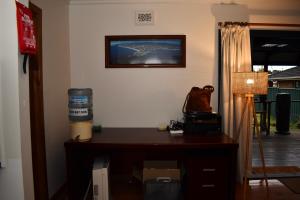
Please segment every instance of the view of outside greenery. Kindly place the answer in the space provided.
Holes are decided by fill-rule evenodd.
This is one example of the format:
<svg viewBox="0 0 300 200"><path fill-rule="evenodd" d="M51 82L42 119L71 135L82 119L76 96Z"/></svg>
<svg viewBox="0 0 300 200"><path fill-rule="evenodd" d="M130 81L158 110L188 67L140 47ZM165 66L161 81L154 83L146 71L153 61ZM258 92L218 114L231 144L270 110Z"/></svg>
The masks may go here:
<svg viewBox="0 0 300 200"><path fill-rule="evenodd" d="M270 119L270 133L272 134L276 132L276 118L273 116L271 116ZM300 127L300 125L299 121L291 121L290 124L290 129L292 132L295 131L299 131ZM260 125L260 117L261 116L257 115L258 122Z"/></svg>
<svg viewBox="0 0 300 200"><path fill-rule="evenodd" d="M288 70L288 69L296 67L297 66L273 66L269 65L268 68L269 75L270 75L275 72L278 72ZM290 131L294 133L297 132L300 134L300 115L299 117L290 121ZM273 134L276 132L276 117L273 111L273 114L271 114L270 125L270 133ZM264 66L262 65L253 65L253 71L257 72L261 72L264 71ZM257 117L258 121L260 120L260 116L258 114ZM300 104L300 102L295 102L298 104ZM274 104L273 107L275 104L275 103L271 103ZM296 99L299 100L300 100L300 99ZM268 100L270 100L269 98Z"/></svg>

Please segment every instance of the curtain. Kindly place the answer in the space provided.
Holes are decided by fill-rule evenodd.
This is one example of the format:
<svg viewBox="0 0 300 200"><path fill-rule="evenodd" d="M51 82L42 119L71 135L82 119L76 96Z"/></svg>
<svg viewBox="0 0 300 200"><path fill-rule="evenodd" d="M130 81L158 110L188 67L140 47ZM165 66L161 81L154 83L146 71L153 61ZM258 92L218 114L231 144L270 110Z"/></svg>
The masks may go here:
<svg viewBox="0 0 300 200"><path fill-rule="evenodd" d="M243 120L241 124L241 120L242 110L246 105L246 101L245 97L235 96L232 93L232 87L231 80L233 72L247 72L251 71L251 59L250 36L249 26L233 25L228 25L221 28L221 58L222 56L221 65L221 92L220 105L223 121L222 121L224 133L228 135L233 138L237 138L237 131L240 125L239 147L238 158L238 180L242 183L242 176L244 167L244 163L245 141L246 138L244 133L246 133L247 129L247 120ZM251 169L251 157L250 155L249 164L249 169ZM247 109L245 115L247 117L249 111ZM252 141L249 142L252 144Z"/></svg>

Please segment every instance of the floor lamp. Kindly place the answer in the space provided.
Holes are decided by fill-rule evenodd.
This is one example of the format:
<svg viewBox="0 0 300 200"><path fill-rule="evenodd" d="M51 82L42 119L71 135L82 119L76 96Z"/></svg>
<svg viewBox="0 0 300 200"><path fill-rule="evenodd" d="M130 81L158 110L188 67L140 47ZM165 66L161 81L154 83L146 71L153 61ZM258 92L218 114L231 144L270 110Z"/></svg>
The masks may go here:
<svg viewBox="0 0 300 200"><path fill-rule="evenodd" d="M247 126L247 130L245 134L246 138L246 146L244 154L244 185L243 183L244 191L244 198L246 198L248 183L248 175L249 167L248 169L249 159L249 154L251 134L250 135L251 125L251 111L253 114L255 128L259 145L260 156L262 163L263 172L267 190L267 194L269 195L268 179L267 178L265 162L264 157L263 146L261 137L261 133L258 126L255 107L253 95L258 94L267 94L268 90L268 72L237 72L232 74L232 90L233 94L237 95L246 96L246 104L243 109L241 115L241 120L238 129L236 140L238 140L241 133L241 127L242 123L246 120ZM246 117L245 115L246 111L248 108L248 113Z"/></svg>

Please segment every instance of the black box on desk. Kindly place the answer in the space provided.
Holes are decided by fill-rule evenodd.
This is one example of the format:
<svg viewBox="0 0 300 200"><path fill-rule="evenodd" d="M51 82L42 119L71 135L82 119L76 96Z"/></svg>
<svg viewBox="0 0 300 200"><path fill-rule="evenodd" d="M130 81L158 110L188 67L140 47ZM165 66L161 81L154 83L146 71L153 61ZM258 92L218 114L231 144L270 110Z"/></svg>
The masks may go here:
<svg viewBox="0 0 300 200"><path fill-rule="evenodd" d="M221 122L222 120L220 115L216 113L193 112L187 112L189 113L184 113L184 134L189 134L210 135L221 135Z"/></svg>

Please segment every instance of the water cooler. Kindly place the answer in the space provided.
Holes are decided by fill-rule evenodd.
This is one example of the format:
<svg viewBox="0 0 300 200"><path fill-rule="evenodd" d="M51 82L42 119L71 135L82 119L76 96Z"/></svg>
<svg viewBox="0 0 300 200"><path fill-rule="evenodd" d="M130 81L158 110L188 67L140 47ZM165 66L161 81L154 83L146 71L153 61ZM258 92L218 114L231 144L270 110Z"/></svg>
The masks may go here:
<svg viewBox="0 0 300 200"><path fill-rule="evenodd" d="M70 130L72 139L80 141L87 141L92 138L92 125L93 125L92 121L93 117L92 104L92 89L88 88L81 89L77 88L72 88L68 90L69 100L69 105L68 103L69 110Z"/></svg>

